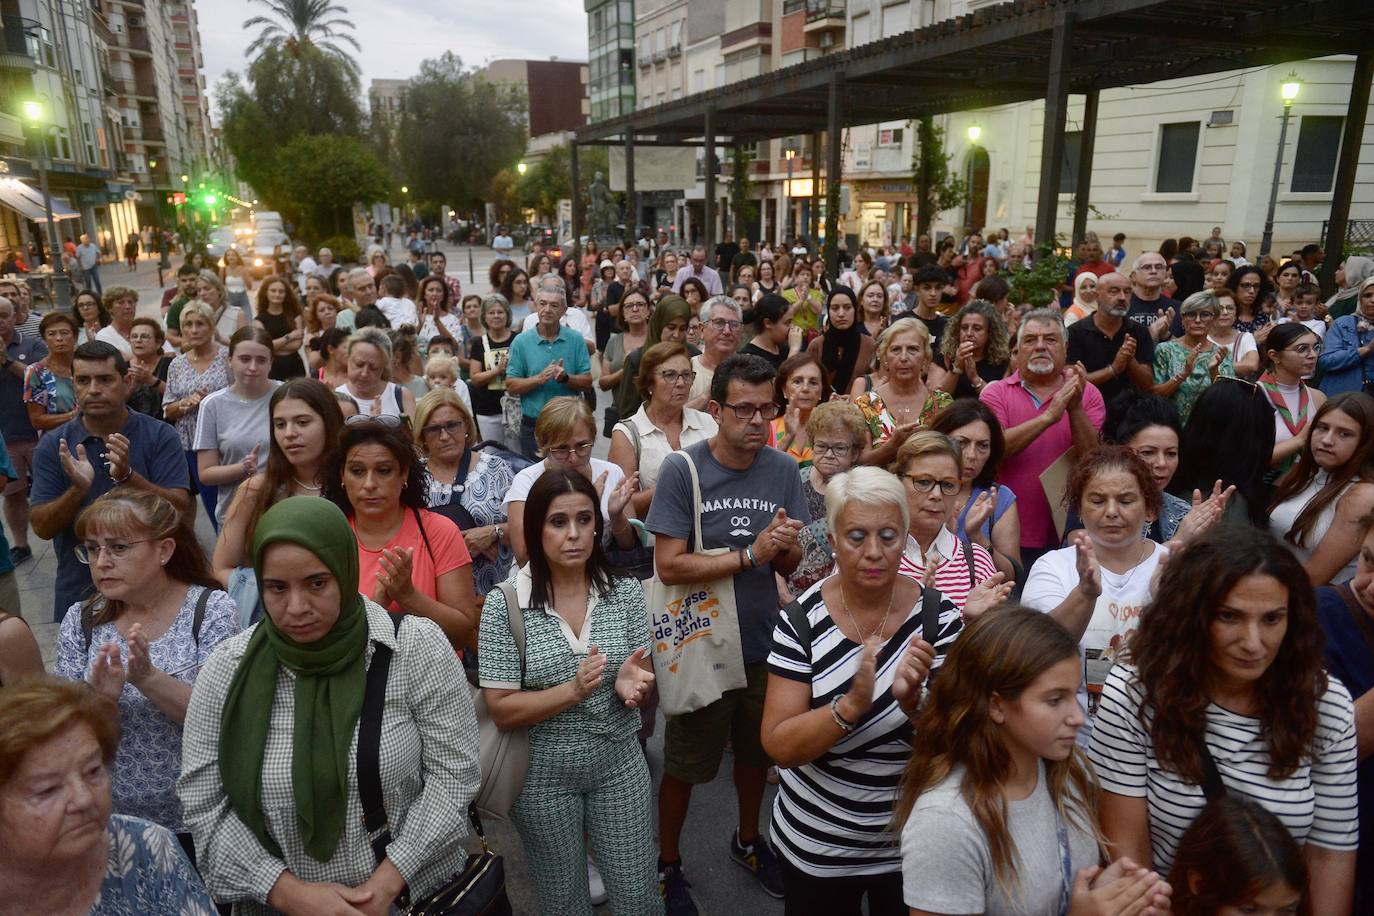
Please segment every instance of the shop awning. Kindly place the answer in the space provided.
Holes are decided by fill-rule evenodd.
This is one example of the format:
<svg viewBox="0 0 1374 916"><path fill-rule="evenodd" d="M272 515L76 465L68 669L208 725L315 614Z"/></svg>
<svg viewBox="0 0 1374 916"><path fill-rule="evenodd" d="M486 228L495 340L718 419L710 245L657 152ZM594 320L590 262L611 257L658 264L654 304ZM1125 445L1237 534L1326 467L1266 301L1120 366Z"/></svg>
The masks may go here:
<svg viewBox="0 0 1374 916"><path fill-rule="evenodd" d="M41 223L46 221L47 216L41 192L16 179L2 179L0 183L0 203L14 210L26 219ZM51 199L52 214L55 221L80 218L80 214L69 206L65 200L54 196Z"/></svg>

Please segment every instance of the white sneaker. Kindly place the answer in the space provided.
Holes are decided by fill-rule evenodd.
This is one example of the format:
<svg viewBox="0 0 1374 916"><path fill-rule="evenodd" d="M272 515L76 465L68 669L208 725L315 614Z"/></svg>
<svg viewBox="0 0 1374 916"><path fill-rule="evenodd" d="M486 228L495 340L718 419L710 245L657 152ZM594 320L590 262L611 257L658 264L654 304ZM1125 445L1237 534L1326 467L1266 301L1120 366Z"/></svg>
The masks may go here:
<svg viewBox="0 0 1374 916"><path fill-rule="evenodd" d="M601 873L590 855L587 858L587 864L589 887L591 902L595 907L604 904L608 901L608 896Z"/></svg>

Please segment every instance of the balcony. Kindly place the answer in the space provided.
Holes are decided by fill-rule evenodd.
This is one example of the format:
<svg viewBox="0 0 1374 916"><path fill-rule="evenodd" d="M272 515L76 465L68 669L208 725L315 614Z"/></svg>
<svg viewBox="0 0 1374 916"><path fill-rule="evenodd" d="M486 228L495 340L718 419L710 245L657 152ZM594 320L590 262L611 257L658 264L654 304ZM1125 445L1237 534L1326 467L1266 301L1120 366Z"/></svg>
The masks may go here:
<svg viewBox="0 0 1374 916"><path fill-rule="evenodd" d="M131 30L127 33L126 40L121 46L126 50L145 55L151 57L152 51L151 45L146 32L140 29L136 31Z"/></svg>
<svg viewBox="0 0 1374 916"><path fill-rule="evenodd" d="M13 70L33 73L37 66L31 43L33 39L31 33L36 33L41 24L35 20L14 16L1 16L0 24L0 70Z"/></svg>
<svg viewBox="0 0 1374 916"><path fill-rule="evenodd" d="M119 95L130 98L139 98L157 102L157 97L156 87L152 80L140 80L124 78L116 78L114 82L115 89Z"/></svg>
<svg viewBox="0 0 1374 916"><path fill-rule="evenodd" d="M809 34L845 29L846 5L845 0L806 0L805 8L806 14L805 33Z"/></svg>

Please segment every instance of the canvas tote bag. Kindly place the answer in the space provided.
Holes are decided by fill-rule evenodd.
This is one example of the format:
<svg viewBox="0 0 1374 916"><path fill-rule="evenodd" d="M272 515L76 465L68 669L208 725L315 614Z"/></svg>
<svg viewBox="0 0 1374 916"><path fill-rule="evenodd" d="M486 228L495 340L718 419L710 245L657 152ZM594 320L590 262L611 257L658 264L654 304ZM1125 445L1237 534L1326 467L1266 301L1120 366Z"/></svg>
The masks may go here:
<svg viewBox="0 0 1374 916"><path fill-rule="evenodd" d="M679 715L700 709L719 699L725 691L747 686L732 575L713 581L673 585L663 583L656 572L647 584L646 604L653 638L652 659L661 708L666 716ZM695 510L693 547L698 554L717 555L731 552L730 548L702 549L701 508L702 499L698 471L688 453L680 451L668 457L685 460L690 477Z"/></svg>

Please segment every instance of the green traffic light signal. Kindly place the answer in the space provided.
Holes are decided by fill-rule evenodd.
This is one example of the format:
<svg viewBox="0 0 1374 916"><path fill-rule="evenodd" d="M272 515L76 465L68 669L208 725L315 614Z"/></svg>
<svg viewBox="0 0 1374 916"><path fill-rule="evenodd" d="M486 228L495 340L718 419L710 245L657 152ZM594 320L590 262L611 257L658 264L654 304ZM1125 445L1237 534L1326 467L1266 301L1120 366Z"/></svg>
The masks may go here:
<svg viewBox="0 0 1374 916"><path fill-rule="evenodd" d="M204 204L208 207L212 207L216 205L218 200L218 195L212 192L208 192L203 197Z"/></svg>

